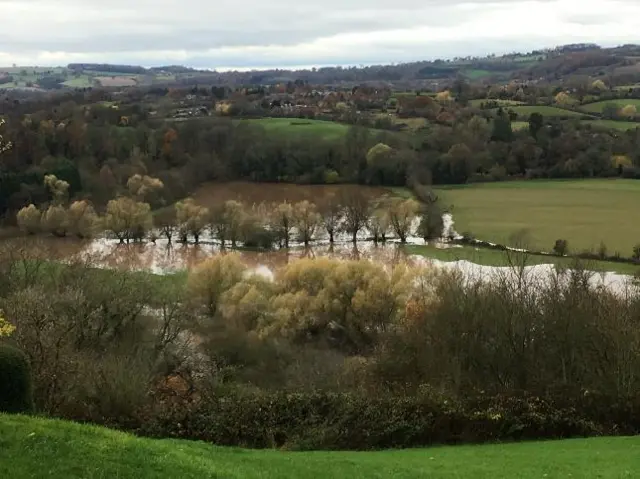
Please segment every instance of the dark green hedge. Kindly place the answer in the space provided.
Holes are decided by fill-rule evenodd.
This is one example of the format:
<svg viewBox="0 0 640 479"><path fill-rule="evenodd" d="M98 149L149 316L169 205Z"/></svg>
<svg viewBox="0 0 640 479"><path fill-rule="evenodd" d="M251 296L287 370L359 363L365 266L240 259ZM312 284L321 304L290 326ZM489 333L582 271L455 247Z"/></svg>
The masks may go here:
<svg viewBox="0 0 640 479"><path fill-rule="evenodd" d="M0 343L0 412L21 413L31 412L33 408L31 375L29 365L24 353L14 347Z"/></svg>
<svg viewBox="0 0 640 479"><path fill-rule="evenodd" d="M407 397L376 397L348 394L318 394L226 395L205 400L190 406L179 404L158 409L145 418L137 433L157 437L174 437L207 441L220 445L266 448L359 450L414 447L430 445L561 438L621 434L635 434L640 432L640 399L613 403L604 397L588 396L570 400L564 397L555 401L529 396L507 397L479 397L457 401L429 398Z"/></svg>

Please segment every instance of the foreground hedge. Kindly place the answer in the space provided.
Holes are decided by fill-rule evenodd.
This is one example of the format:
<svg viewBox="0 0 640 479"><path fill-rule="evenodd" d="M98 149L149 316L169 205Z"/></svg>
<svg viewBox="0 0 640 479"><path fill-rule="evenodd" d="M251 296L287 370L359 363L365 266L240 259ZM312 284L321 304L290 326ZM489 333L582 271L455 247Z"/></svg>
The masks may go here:
<svg viewBox="0 0 640 479"><path fill-rule="evenodd" d="M570 401L565 398L555 401L532 397L482 397L458 401L411 397L375 397L347 394L318 394L228 395L211 398L189 406L182 404L166 405L150 414L136 431L140 434L158 437L171 437L201 440L221 445L263 448L360 450L424 446L434 444L473 443L530 439L550 439L640 433L640 400L615 403L598 397L583 397Z"/></svg>
<svg viewBox="0 0 640 479"><path fill-rule="evenodd" d="M19 413L31 412L33 407L32 392L31 373L28 361L23 352L13 347L6 344L0 343L0 412Z"/></svg>

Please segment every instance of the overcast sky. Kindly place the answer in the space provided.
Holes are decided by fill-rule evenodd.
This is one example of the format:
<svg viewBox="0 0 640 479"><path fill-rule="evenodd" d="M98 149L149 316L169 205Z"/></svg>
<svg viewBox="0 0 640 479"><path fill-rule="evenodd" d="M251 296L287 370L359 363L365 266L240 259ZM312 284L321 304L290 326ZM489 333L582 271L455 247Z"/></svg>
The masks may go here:
<svg viewBox="0 0 640 479"><path fill-rule="evenodd" d="M64 65L70 62L102 62L148 65L175 64L217 69L394 63L426 59L528 50L578 42L593 42L608 46L626 43L640 43L640 0L366 0L325 0L309 2L302 0L0 0L3 23L0 33L0 65Z"/></svg>

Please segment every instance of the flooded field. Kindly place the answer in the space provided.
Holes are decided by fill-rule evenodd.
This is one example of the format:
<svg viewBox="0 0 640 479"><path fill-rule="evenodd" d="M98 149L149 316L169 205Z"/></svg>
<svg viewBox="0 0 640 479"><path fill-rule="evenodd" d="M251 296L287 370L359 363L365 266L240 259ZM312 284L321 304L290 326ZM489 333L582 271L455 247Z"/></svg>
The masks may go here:
<svg viewBox="0 0 640 479"><path fill-rule="evenodd" d="M215 207L228 200L236 200L248 204L255 204L287 201L291 203L307 200L314 203L319 207L332 199L345 194L360 193L371 199L393 194L391 189L380 187L373 187L358 185L303 185L275 183L228 182L226 183L208 183L198 188L192 196L198 204L208 207Z"/></svg>

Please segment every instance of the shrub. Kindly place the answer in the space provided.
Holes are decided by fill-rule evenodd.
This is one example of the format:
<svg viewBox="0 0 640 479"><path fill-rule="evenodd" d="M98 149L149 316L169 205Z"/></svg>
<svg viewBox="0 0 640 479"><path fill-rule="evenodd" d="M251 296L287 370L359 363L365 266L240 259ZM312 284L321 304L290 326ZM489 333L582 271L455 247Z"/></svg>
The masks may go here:
<svg viewBox="0 0 640 479"><path fill-rule="evenodd" d="M0 411L12 413L22 413L29 412L33 409L31 376L29 364L25 355L19 350L11 346L4 344L0 344Z"/></svg>
<svg viewBox="0 0 640 479"><path fill-rule="evenodd" d="M555 243L553 250L553 252L557 255L561 256L565 256L567 254L568 250L568 244L567 240L562 239L558 239Z"/></svg>

